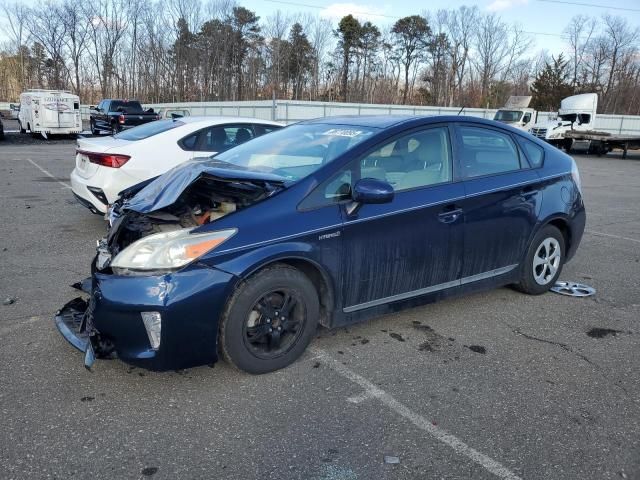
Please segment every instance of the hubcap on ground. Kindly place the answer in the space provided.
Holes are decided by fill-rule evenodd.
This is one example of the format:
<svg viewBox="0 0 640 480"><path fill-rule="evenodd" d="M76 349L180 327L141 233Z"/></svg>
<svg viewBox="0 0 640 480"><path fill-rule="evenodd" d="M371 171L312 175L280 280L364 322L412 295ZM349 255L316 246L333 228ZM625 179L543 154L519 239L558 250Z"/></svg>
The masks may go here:
<svg viewBox="0 0 640 480"><path fill-rule="evenodd" d="M244 325L245 341L252 352L260 358L269 359L283 355L293 348L301 333L304 320L304 307L294 292L288 289L281 289L263 295L253 306Z"/></svg>
<svg viewBox="0 0 640 480"><path fill-rule="evenodd" d="M556 274L560 266L561 258L561 250L559 242L554 237L548 237L540 244L533 257L533 273L535 281L540 285L546 285L550 283Z"/></svg>

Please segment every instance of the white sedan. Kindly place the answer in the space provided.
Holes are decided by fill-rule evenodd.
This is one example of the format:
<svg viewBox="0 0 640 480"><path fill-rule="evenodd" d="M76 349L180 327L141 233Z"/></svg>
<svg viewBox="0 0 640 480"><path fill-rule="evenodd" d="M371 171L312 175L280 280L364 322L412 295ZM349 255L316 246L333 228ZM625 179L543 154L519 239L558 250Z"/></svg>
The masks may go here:
<svg viewBox="0 0 640 480"><path fill-rule="evenodd" d="M155 121L124 131L113 136L98 138L81 138L77 140L76 165L70 176L72 190L78 201L95 213L105 213L109 204L115 201L122 190L159 175L179 164L196 157L210 156L282 127L280 123L252 118L232 117L185 117Z"/></svg>

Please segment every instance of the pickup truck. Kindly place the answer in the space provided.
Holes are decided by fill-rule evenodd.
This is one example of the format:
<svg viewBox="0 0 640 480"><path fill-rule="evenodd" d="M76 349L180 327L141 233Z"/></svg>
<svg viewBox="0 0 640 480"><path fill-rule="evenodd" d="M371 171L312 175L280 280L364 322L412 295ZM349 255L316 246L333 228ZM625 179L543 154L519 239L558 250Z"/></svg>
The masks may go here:
<svg viewBox="0 0 640 480"><path fill-rule="evenodd" d="M130 128L159 119L160 117L151 108L145 111L139 101L135 100L107 99L103 99L97 106L90 106L90 129L92 134L96 135L102 132L106 132L114 134L126 129Z"/></svg>

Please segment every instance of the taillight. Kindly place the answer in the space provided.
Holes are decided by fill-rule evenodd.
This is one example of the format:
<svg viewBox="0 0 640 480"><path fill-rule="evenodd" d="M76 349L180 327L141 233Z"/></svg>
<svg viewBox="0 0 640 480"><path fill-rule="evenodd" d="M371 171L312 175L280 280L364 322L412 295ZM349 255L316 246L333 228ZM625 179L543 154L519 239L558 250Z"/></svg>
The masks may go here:
<svg viewBox="0 0 640 480"><path fill-rule="evenodd" d="M124 124L125 122L125 116L122 114L121 114L118 119L120 124Z"/></svg>
<svg viewBox="0 0 640 480"><path fill-rule="evenodd" d="M573 180L577 187L580 194L582 194L582 190L581 181L578 169L575 160L573 160L572 168L571 173Z"/></svg>
<svg viewBox="0 0 640 480"><path fill-rule="evenodd" d="M85 151L77 150L77 153L84 155L88 158L89 162L102 166L113 168L119 168L129 161L130 157L131 156L125 155L102 153L89 152Z"/></svg>

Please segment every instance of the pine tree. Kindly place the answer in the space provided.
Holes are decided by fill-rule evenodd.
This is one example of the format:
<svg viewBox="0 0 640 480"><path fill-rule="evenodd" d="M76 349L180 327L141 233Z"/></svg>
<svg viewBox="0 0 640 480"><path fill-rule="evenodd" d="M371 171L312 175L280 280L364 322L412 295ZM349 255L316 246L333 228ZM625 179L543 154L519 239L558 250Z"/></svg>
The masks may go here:
<svg viewBox="0 0 640 480"><path fill-rule="evenodd" d="M570 75L568 67L568 61L564 60L563 55L561 54L556 58L552 57L552 63L546 62L545 67L539 72L531 86L532 100L532 107L540 111L556 111L558 108L562 99L572 94L572 88L569 79Z"/></svg>

